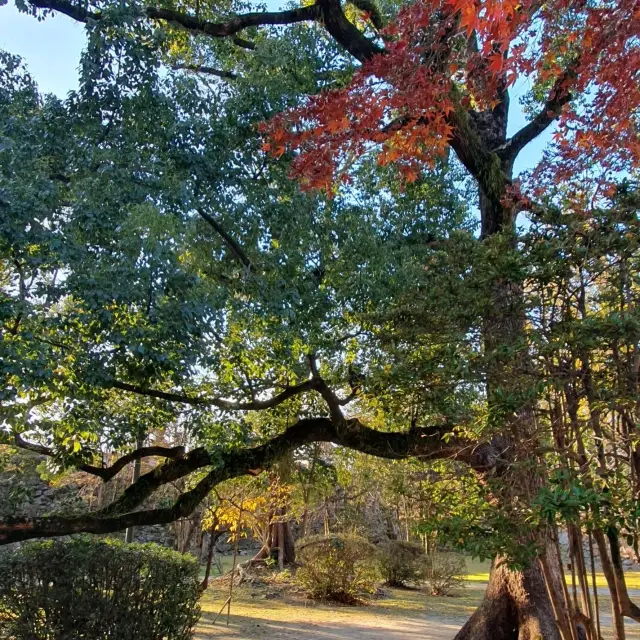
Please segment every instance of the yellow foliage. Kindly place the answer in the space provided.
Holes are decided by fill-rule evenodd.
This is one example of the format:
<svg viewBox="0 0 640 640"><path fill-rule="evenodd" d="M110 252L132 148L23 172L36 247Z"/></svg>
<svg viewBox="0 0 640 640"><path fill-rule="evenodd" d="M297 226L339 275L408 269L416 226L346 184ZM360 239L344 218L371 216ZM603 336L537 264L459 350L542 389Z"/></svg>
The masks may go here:
<svg viewBox="0 0 640 640"><path fill-rule="evenodd" d="M218 495L218 502L214 505L210 506L202 520L202 529L209 530L224 531L228 533L230 543L242 538L246 538L250 533L257 537L262 536L270 524L278 520L278 514L287 510L290 503L292 493L294 489L294 485L282 484L275 478L267 488L259 486L246 486L236 491L235 495L227 496Z"/></svg>

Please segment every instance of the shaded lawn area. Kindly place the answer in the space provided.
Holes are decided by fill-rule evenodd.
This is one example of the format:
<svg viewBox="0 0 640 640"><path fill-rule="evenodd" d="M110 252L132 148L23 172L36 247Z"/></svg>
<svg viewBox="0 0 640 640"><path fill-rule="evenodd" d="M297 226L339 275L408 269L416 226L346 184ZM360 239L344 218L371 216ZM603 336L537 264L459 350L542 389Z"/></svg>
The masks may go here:
<svg viewBox="0 0 640 640"><path fill-rule="evenodd" d="M234 588L234 595L228 627L226 623L226 609L214 626L212 622L227 597L229 588L227 580L213 580L202 600L202 617L196 631L196 640L249 640L256 638L323 640L450 640L473 612L483 596L486 580L480 581L477 567L472 566L469 583L453 597L432 597L419 590L385 589L386 595L362 606L354 607L311 601L292 583L276 579L268 584L246 585ZM600 595L604 639L611 638L610 598ZM640 626L628 620L627 639L640 640ZM632 578L640 578L637 573Z"/></svg>

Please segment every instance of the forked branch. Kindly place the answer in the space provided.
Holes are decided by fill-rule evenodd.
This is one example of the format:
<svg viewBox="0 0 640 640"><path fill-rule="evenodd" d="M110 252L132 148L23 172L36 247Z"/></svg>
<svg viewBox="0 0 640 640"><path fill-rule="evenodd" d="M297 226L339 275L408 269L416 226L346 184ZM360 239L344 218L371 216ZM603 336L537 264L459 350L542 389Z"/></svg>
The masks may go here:
<svg viewBox="0 0 640 640"><path fill-rule="evenodd" d="M168 459L175 459L185 454L185 448L182 446L171 447L155 446L148 446L139 448L119 458L108 467L103 467L87 464L79 465L78 470L100 477L104 482L108 482L129 464L135 461L150 457L162 457ZM14 442L17 447L51 457L55 456L55 450L40 444L27 441L21 435L16 433L14 436Z"/></svg>
<svg viewBox="0 0 640 640"><path fill-rule="evenodd" d="M148 397L195 406L214 406L220 409L232 411L257 411L276 407L291 398L305 392L318 389L318 380L311 379L296 385L286 387L282 392L263 400L254 400L246 402L240 402L218 398L212 398L204 396L194 396L146 388L119 381L114 381L110 384L113 388Z"/></svg>

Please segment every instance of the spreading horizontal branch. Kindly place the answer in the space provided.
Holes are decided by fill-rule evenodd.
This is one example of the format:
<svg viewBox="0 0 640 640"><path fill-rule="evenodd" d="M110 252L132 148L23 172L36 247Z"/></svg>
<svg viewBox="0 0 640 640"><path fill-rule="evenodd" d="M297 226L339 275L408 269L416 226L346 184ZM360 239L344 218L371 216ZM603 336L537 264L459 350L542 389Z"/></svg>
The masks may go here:
<svg viewBox="0 0 640 640"><path fill-rule="evenodd" d="M308 21L322 22L327 30L349 53L362 62L370 59L382 50L347 19L339 0L319 0L315 4L281 11L265 12L251 12L234 16L225 21L217 22L204 20L177 10L157 7L146 7L143 13L150 19L172 23L194 34L217 38L232 37L235 43L249 49L254 48L254 44L236 35L243 30L252 27L295 24ZM32 7L59 12L85 24L90 20L100 20L102 16L101 12L88 10L85 5L67 0L29 0ZM369 10L374 24L382 25L381 16L369 0L356 0L355 4Z"/></svg>
<svg viewBox="0 0 640 640"><path fill-rule="evenodd" d="M85 3L73 2L65 0L33 0L29 3L34 7L46 10L54 11L68 16L77 21L85 23L91 20L99 20L101 16L100 12L91 11L87 7Z"/></svg>
<svg viewBox="0 0 640 640"><path fill-rule="evenodd" d="M100 477L104 482L108 482L129 464L135 461L150 457L161 457L169 459L175 459L185 454L184 446L171 447L153 446L139 448L119 458L108 467L101 467L89 464L85 464L78 466L78 470ZM55 456L55 451L43 445L27 441L19 434L14 434L14 442L17 447L51 457Z"/></svg>
<svg viewBox="0 0 640 640"><path fill-rule="evenodd" d="M123 493L121 497L105 509L78 517L49 516L32 518L11 518L0 522L0 545L38 537L53 537L83 532L94 533L112 533L132 526L164 524L189 516L216 485L223 481L267 468L283 455L305 444L316 442L329 442L381 458L398 459L417 457L424 460L451 458L465 463L479 471L486 471L497 467L502 459L503 452L500 447L492 444L475 445L454 436L450 425L442 425L411 429L406 432L382 432L369 428L357 419L344 419L337 425L328 417L301 419L280 435L259 446L230 451L209 452L201 446L143 475ZM210 469L193 489L182 494L172 506L134 511L159 487L204 468Z"/></svg>
<svg viewBox="0 0 640 640"><path fill-rule="evenodd" d="M273 25L283 25L316 20L320 19L320 9L316 4L289 10L270 12L251 12L232 17L225 21L217 22L203 20L180 11L172 9L155 7L148 7L144 9L144 15L154 20L165 21L179 26L193 33L218 38L234 36L246 28ZM86 4L65 0L29 0L32 6L41 9L55 11L68 16L77 21L85 23L91 20L97 21L102 19L102 12L89 10ZM235 43L246 48L255 48L252 43L241 38L237 40L233 38Z"/></svg>
<svg viewBox="0 0 640 640"><path fill-rule="evenodd" d="M171 9L148 7L145 14L152 19L161 20L177 24L191 32L218 38L232 36L245 29L251 27L274 25L284 25L316 20L321 16L316 4L289 10L270 12L253 12L235 16L224 22L213 22L202 20L179 11Z"/></svg>

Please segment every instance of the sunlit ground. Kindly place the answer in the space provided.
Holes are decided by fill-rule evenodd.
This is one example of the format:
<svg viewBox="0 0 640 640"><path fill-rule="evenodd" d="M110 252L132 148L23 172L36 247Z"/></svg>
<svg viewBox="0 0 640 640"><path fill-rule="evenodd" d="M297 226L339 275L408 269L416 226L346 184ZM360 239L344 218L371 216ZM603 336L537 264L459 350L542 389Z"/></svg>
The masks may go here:
<svg viewBox="0 0 640 640"><path fill-rule="evenodd" d="M467 585L451 597L433 597L420 590L385 589L385 596L362 606L350 607L310 601L291 581L277 579L267 584L244 585L234 590L228 627L226 609L214 625L213 621L229 594L228 580L213 580L202 601L203 614L196 635L197 640L249 640L255 638L318 640L450 640L480 602L488 576L489 564L467 560ZM600 591L599 601L604 639L611 639L610 599ZM627 638L640 640L640 625L627 623ZM630 590L640 588L640 573L628 572L628 583ZM223 570L229 570L233 558L226 556L223 560ZM607 587L602 574L597 575L597 585Z"/></svg>

